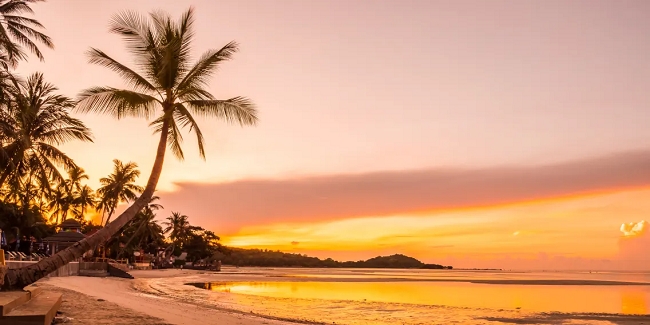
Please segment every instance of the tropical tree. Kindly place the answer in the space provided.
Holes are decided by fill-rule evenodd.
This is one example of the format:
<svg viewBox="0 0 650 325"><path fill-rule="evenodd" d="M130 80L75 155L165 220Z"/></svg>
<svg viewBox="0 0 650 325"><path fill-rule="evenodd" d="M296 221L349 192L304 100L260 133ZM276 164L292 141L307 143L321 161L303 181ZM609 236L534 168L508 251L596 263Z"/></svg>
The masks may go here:
<svg viewBox="0 0 650 325"><path fill-rule="evenodd" d="M34 13L29 4L42 1L44 0L0 0L0 63L6 70L8 66L15 67L20 60L26 59L27 55L25 48L41 60L45 59L44 58L36 43L41 43L49 48L53 48L53 44L50 38L37 30L45 27L36 20L22 16L25 13Z"/></svg>
<svg viewBox="0 0 650 325"><path fill-rule="evenodd" d="M169 234L169 237L176 246L180 247L183 242L187 239L190 233L191 226L188 220L188 216L184 215L179 212L172 212L172 215L166 218L167 221L163 222L163 224L165 227L163 231L165 234Z"/></svg>
<svg viewBox="0 0 650 325"><path fill-rule="evenodd" d="M127 48L134 56L140 72L129 68L97 48L89 51L90 62L106 67L118 73L130 85L129 89L109 87L94 87L82 92L77 107L79 112L96 112L110 115L119 119L127 116L144 117L156 117L150 124L160 137L152 170L142 195L115 220L97 232L49 258L25 267L6 271L4 288L21 288L34 282L103 243L119 231L151 200L162 171L167 145L178 159L183 159L181 128L187 128L196 134L200 157L205 157L203 136L193 115L224 119L229 122L237 122L241 125L254 125L257 120L256 109L251 101L242 96L219 101L206 89L209 78L221 63L232 58L237 49L236 42L230 42L220 49L207 51L194 64L190 63L190 57L194 19L193 9L189 8L176 23L167 14L159 11L150 14L150 19L133 12L118 14L112 19L110 31L119 35L126 41Z"/></svg>
<svg viewBox="0 0 650 325"><path fill-rule="evenodd" d="M49 192L49 202L47 206L48 210L52 212L50 216L50 221L58 224L66 219L69 212L72 208L72 197L68 194L69 192L64 184L57 185L53 190Z"/></svg>
<svg viewBox="0 0 650 325"><path fill-rule="evenodd" d="M155 219L156 216L155 211L164 208L159 204L154 202L159 200L159 196L153 196L151 199L149 204L139 212L136 215L129 224L125 227L124 234L128 234L128 239L124 246L121 250L117 257L119 259L126 250L133 250L132 243L139 247L143 247L151 243L162 242L164 236L162 228Z"/></svg>
<svg viewBox="0 0 650 325"><path fill-rule="evenodd" d="M132 162L124 163L118 159L114 159L114 168L113 173L106 177L99 179L102 186L97 190L97 194L101 197L98 207L103 213L108 214L106 225L110 222L111 217L119 203L132 201L136 199L140 193L144 190L141 186L135 184L136 179L140 176L140 172L136 163ZM102 221L103 224L103 216Z"/></svg>
<svg viewBox="0 0 650 325"><path fill-rule="evenodd" d="M56 167L72 168L76 166L73 160L56 147L72 140L92 141L90 130L79 120L69 115L69 109L74 107L74 103L70 98L55 94L56 88L52 85L44 81L42 73L35 73L28 78L26 82L20 82L17 89L12 93L12 102L4 107L0 120L0 131L2 135L2 143L5 159L3 163L4 167L0 175L0 188L9 177L23 177L28 175L35 178L44 186L49 185L51 180L59 184L64 184L64 178Z"/></svg>
<svg viewBox="0 0 650 325"><path fill-rule="evenodd" d="M79 208L74 210L75 217L79 220L83 221L88 208L94 208L97 204L97 200L94 191L87 185L85 185L77 191L75 196L73 199L73 205Z"/></svg>
<svg viewBox="0 0 650 325"><path fill-rule="evenodd" d="M77 192L81 190L82 186L81 181L89 179L88 175L86 174L84 169L78 166L72 166L67 170L68 174L68 178L65 181L68 191L71 196L73 192Z"/></svg>
<svg viewBox="0 0 650 325"><path fill-rule="evenodd" d="M204 228L196 226L191 226L187 236L183 245L183 251L187 251L187 260L193 262L213 256L216 253L222 251L222 247L219 242L220 238L214 232L206 230Z"/></svg>

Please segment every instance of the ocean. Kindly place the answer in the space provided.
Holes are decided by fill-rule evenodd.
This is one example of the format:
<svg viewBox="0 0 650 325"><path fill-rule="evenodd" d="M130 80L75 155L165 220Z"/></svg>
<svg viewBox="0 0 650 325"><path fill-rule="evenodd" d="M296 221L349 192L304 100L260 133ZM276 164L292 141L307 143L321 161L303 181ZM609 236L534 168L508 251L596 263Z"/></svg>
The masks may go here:
<svg viewBox="0 0 650 325"><path fill-rule="evenodd" d="M543 272L501 271L438 270L350 269L259 268L224 268L223 272L202 274L180 279L176 278L149 279L144 291L167 295L196 304L272 318L329 324L402 324L406 325L433 324L650 324L650 272Z"/></svg>

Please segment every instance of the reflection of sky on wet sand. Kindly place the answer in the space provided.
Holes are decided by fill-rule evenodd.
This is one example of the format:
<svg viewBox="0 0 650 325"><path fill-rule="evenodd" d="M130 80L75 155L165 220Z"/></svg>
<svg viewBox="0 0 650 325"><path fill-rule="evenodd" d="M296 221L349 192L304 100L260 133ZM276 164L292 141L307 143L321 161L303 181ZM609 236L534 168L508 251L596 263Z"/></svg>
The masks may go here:
<svg viewBox="0 0 650 325"><path fill-rule="evenodd" d="M450 270L406 270L396 269L392 270L362 269L287 269L269 273L268 277L296 278L303 279L307 278L326 279L394 279L427 280L459 279L474 280L583 280L606 281L639 282L650 283L650 272L611 272L601 271L597 272L579 271L564 272L560 271L539 272L519 271L498 271Z"/></svg>
<svg viewBox="0 0 650 325"><path fill-rule="evenodd" d="M266 268L233 268L225 267L222 272L189 275L182 278L136 279L140 291L203 306L210 306L220 309L283 319L308 321L328 324L357 325L438 325L535 324L610 325L650 323L650 316L637 316L650 312L650 285L593 285L594 281L614 281L649 282L650 274L642 272L523 272L404 270ZM555 285L488 284L466 282L474 280L519 281L551 280ZM591 281L592 285L556 285L567 280ZM389 278L406 279L398 282ZM207 290L210 283L215 285ZM349 275L357 275L353 280Z"/></svg>
<svg viewBox="0 0 650 325"><path fill-rule="evenodd" d="M626 314L648 314L650 310L649 299L649 294L647 289L643 292L637 290L623 289L621 293L621 313Z"/></svg>
<svg viewBox="0 0 650 325"><path fill-rule="evenodd" d="M282 298L366 301L389 303L402 303L420 305L440 305L456 307L501 309L518 309L535 312L606 313L645 314L650 308L650 286L600 286L596 285L574 286L552 285L501 285L452 282L252 282L250 283L230 283L214 284L208 287L214 291Z"/></svg>

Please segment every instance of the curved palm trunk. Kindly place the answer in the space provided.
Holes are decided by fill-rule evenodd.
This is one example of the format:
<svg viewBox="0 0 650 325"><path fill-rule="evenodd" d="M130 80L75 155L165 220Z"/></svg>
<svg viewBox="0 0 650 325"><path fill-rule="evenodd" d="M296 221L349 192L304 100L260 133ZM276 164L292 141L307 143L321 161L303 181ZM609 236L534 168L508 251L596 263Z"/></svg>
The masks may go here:
<svg viewBox="0 0 650 325"><path fill-rule="evenodd" d="M115 209L114 207L110 209L106 220L104 226L104 227L108 225L110 222L110 220Z"/></svg>
<svg viewBox="0 0 650 325"><path fill-rule="evenodd" d="M2 286L2 290L19 290L33 283L55 271L60 267L81 257L86 252L94 249L98 246L104 243L115 234L131 220L143 208L150 202L153 195L162 170L166 148L168 131L168 122L164 121L161 132L161 136L157 150L156 158L151 173L144 191L138 199L112 222L94 234L82 240L52 256L30 265L17 269L7 269Z"/></svg>

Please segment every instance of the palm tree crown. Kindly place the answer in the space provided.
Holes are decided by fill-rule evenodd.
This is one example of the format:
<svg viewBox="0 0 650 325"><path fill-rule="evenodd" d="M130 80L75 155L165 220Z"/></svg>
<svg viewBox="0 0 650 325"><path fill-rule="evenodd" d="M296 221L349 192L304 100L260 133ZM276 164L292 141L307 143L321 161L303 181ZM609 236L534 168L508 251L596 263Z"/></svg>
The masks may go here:
<svg viewBox="0 0 650 325"><path fill-rule="evenodd" d="M112 115L119 119L126 116L147 117L157 116L150 124L156 132L165 134L172 152L181 160L184 156L181 148L182 136L179 129L187 127L196 134L200 157L205 157L203 136L193 115L212 116L246 125L255 124L257 120L256 111L252 102L245 97L235 97L224 100L216 100L206 88L208 79L222 62L230 59L237 50L237 44L232 41L220 49L206 51L195 64L190 64L190 46L193 34L193 9L190 8L182 17L179 22L173 22L167 14L160 12L150 13L151 22L136 13L126 12L115 16L111 23L111 31L121 36L126 40L128 49L135 57L140 73L133 70L118 62L102 51L94 48L89 51L90 63L104 66L118 73L129 85L131 89L121 89L110 87L93 87L82 92L79 97L78 110L84 112L92 111Z"/></svg>
<svg viewBox="0 0 650 325"><path fill-rule="evenodd" d="M0 187L11 176L22 177L30 173L38 179L41 184L49 184L50 179L60 184L64 183L64 179L56 167L64 167L68 169L76 167L72 159L56 147L71 140L92 141L90 131L81 120L71 117L68 110L74 106L74 102L67 97L55 94L56 88L43 80L43 74L37 73L30 76L26 82L19 82L18 88L12 90L11 100L0 111L0 140L2 140L2 154L3 168L0 175Z"/></svg>
<svg viewBox="0 0 650 325"><path fill-rule="evenodd" d="M45 28L37 20L21 16L24 13L34 13L29 4L43 0L0 0L0 63L5 69L10 65L15 67L18 61L26 59L26 54L23 47L25 47L42 61L43 59L43 54L36 45L35 41L43 44L49 48L53 48L53 44L50 38L36 29Z"/></svg>
<svg viewBox="0 0 650 325"><path fill-rule="evenodd" d="M188 216L184 215L179 212L172 212L172 215L166 218L167 221L164 221L162 224L166 226L164 230L165 234L169 233L169 238L175 243L182 242L189 234L190 228L190 224L188 220Z"/></svg>
<svg viewBox="0 0 650 325"><path fill-rule="evenodd" d="M140 186L135 184L136 179L140 176L140 172L137 168L137 164L133 162L129 162L125 164L121 161L115 158L114 163L114 169L113 173L106 177L100 179L102 186L97 190L97 194L101 197L99 208L108 214L106 225L110 222L111 217L119 203L131 201L135 200L144 189Z"/></svg>
<svg viewBox="0 0 650 325"><path fill-rule="evenodd" d="M168 145L177 158L183 158L181 129L186 128L196 134L200 157L205 157L203 136L193 115L221 118L229 122L237 122L241 125L254 125L257 121L257 112L252 102L243 96L222 100L216 99L207 89L208 79L222 62L230 59L237 50L237 44L232 41L220 49L207 51L195 63L190 63L191 44L193 32L193 11L190 7L176 23L166 13L154 12L147 18L131 12L125 12L114 17L111 23L111 31L121 36L126 42L127 48L135 57L137 72L118 62L99 49L89 50L90 62L106 67L118 73L128 84L128 89L109 87L93 87L82 92L76 107L78 111L104 113L120 118L128 116L154 118L150 124L160 136L152 169L146 185L140 196L112 222L95 233L47 259L20 269L6 271L4 288L27 286L108 240L130 222L151 200L161 175Z"/></svg>

